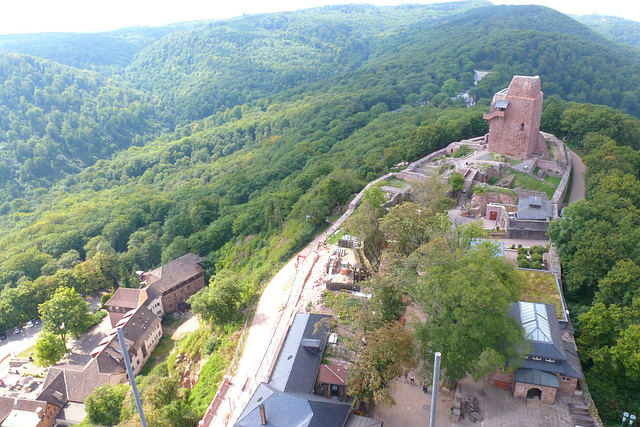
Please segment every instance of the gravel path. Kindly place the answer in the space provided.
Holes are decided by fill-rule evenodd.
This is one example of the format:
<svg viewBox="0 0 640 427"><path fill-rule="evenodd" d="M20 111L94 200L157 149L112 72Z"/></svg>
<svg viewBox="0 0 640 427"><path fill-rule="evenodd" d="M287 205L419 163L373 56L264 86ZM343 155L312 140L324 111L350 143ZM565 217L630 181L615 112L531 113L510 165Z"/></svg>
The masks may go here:
<svg viewBox="0 0 640 427"><path fill-rule="evenodd" d="M570 151L572 161L574 169L573 174L571 192L569 198L569 204L585 198L585 188L584 175L586 168L580 157L574 152Z"/></svg>

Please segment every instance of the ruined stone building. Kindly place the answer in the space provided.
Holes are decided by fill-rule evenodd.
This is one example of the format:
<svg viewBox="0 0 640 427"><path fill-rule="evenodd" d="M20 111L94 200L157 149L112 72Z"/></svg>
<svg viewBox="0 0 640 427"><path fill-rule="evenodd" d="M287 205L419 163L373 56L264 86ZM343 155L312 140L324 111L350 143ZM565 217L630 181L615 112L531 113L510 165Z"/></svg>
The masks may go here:
<svg viewBox="0 0 640 427"><path fill-rule="evenodd" d="M490 151L516 157L522 159L537 157L548 158L548 152L544 139L540 133L540 125L543 95L539 76L530 77L526 76L514 76L508 88L502 90L494 95L489 113L483 116L489 123L489 133L486 137Z"/></svg>

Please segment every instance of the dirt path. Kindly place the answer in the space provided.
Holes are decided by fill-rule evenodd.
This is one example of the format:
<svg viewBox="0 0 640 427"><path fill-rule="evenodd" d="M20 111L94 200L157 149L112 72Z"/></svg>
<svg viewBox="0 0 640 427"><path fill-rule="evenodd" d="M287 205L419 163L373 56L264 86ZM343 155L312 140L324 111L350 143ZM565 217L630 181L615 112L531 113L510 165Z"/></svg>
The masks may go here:
<svg viewBox="0 0 640 427"><path fill-rule="evenodd" d="M194 332L198 328L200 324L198 316L194 316L190 312L188 320L187 320L176 328L176 330L172 332L171 339L177 341L187 334Z"/></svg>
<svg viewBox="0 0 640 427"><path fill-rule="evenodd" d="M580 157L574 152L570 151L572 161L574 170L573 172L571 192L569 198L569 204L585 198L585 188L584 175L586 168Z"/></svg>

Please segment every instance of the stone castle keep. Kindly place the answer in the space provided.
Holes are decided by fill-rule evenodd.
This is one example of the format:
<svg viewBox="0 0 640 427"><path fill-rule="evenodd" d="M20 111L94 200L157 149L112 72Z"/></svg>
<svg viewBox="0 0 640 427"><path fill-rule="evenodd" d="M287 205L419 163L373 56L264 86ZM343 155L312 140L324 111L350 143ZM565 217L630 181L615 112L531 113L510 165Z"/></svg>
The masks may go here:
<svg viewBox="0 0 640 427"><path fill-rule="evenodd" d="M549 157L544 139L540 133L540 123L542 110L543 95L539 76L514 76L508 88L502 90L494 95L491 105L490 113L484 114L483 118L489 122L489 132L487 139L489 151L495 152L523 159L538 157L545 159Z"/></svg>

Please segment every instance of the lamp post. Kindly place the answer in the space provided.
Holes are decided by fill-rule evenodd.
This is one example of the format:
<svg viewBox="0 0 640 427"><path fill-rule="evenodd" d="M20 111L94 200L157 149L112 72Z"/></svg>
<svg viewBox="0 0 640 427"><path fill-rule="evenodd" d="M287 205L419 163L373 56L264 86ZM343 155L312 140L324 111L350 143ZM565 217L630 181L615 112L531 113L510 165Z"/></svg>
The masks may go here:
<svg viewBox="0 0 640 427"><path fill-rule="evenodd" d="M631 415L627 412L625 410L622 415L621 427L624 427L625 424L628 420L628 424L625 425L631 426L633 425L635 420L636 420L636 416L632 414Z"/></svg>

